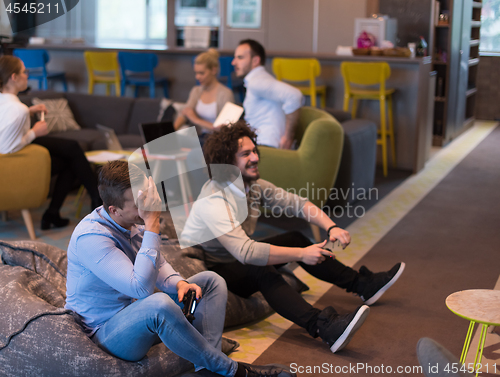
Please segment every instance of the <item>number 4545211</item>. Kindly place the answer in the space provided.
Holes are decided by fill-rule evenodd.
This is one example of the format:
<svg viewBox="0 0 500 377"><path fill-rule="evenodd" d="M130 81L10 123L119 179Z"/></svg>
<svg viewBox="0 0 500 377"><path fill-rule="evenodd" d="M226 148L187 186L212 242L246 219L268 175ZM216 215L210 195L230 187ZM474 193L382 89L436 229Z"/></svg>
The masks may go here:
<svg viewBox="0 0 500 377"><path fill-rule="evenodd" d="M14 14L22 13L30 13L34 14L51 13L51 12L58 13L59 11L59 4L55 3L52 8L50 3L46 4L42 3L26 3L21 7L21 3L9 3L6 9L6 13L16 13Z"/></svg>

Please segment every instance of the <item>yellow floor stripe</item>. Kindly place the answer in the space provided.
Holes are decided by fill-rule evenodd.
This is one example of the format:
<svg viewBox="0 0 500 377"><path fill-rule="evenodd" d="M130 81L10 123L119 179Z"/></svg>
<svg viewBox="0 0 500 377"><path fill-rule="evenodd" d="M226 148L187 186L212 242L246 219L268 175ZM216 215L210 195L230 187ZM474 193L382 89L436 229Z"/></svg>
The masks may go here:
<svg viewBox="0 0 500 377"><path fill-rule="evenodd" d="M352 242L350 246L342 252L337 254L338 258L347 265L354 265L386 234L473 149L492 132L498 124L497 122L476 122L474 126L436 154L432 158L421 172L412 176L367 212L365 216L359 219L346 229L351 233ZM258 323L241 329L226 332L225 336L240 341L241 348L230 356L233 360L252 363L278 338L293 324L275 313L273 315ZM304 296L309 303L314 304L331 286L330 284L317 280L298 267L294 273L311 288Z"/></svg>

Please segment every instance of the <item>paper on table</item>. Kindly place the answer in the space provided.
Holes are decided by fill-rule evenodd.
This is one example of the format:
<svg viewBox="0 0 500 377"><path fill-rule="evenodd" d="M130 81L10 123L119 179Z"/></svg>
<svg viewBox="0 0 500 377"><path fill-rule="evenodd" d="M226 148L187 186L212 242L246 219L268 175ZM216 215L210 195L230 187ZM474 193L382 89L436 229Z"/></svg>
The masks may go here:
<svg viewBox="0 0 500 377"><path fill-rule="evenodd" d="M233 123L239 120L242 114L243 114L244 108L233 103L226 102L221 111L214 122L214 127L218 127L226 124Z"/></svg>
<svg viewBox="0 0 500 377"><path fill-rule="evenodd" d="M125 157L125 155L107 151L103 151L86 157L89 162L98 163L119 160Z"/></svg>

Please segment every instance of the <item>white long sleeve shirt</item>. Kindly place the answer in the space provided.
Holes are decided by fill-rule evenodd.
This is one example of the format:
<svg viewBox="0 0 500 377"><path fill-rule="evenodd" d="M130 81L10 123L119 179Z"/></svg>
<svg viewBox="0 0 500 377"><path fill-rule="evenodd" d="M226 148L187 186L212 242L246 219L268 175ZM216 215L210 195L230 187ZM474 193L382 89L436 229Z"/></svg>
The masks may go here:
<svg viewBox="0 0 500 377"><path fill-rule="evenodd" d="M281 137L285 134L286 119L285 115L292 113L301 107L303 103L303 97L300 90L286 83L279 81L266 71L262 65L251 70L244 78L244 84L246 88L246 95L243 104L245 111L245 119L250 126L256 130L258 137L257 142L261 145L265 145L277 148L279 147Z"/></svg>
<svg viewBox="0 0 500 377"><path fill-rule="evenodd" d="M0 154L14 153L20 150L24 147L32 142L36 137L35 133L30 128L30 115L29 108L19 100L19 98L15 95L7 93L0 93Z"/></svg>

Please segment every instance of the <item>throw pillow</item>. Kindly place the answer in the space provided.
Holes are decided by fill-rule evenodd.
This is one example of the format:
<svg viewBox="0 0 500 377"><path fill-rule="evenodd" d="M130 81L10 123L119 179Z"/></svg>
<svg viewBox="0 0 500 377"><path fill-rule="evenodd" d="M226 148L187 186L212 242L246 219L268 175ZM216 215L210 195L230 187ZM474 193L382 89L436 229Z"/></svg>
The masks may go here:
<svg viewBox="0 0 500 377"><path fill-rule="evenodd" d="M33 98L32 102L34 105L43 104L47 107L47 114L45 114L45 119L49 132L53 132L73 130L80 130L81 128L76 122L66 99L62 98L58 99L45 99Z"/></svg>

